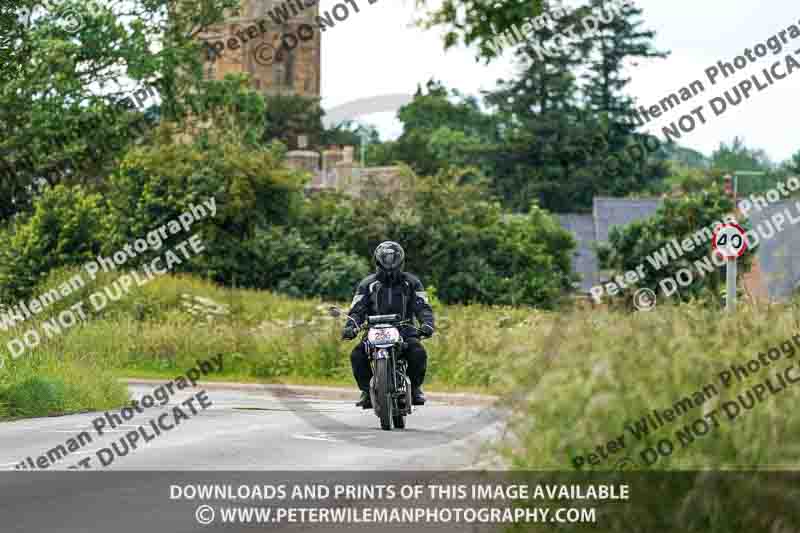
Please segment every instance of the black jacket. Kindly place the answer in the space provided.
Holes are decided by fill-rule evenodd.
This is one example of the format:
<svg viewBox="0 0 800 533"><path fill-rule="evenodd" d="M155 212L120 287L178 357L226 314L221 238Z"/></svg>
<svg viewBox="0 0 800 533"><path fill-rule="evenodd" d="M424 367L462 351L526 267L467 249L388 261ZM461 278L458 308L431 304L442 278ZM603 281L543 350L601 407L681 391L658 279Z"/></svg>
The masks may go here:
<svg viewBox="0 0 800 533"><path fill-rule="evenodd" d="M415 275L405 272L401 272L396 280L389 280L379 274L373 274L363 279L358 285L348 314L356 320L360 327L368 315L400 314L404 320L416 317L420 324L428 324L434 328L434 315L421 281ZM404 338L420 336L414 328L405 326L399 328Z"/></svg>

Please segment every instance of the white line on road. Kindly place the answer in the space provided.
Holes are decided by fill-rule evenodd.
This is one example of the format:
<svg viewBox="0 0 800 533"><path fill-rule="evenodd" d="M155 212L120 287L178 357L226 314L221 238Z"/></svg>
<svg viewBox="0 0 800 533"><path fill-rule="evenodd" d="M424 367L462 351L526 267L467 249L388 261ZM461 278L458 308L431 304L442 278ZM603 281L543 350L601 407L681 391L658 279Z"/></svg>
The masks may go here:
<svg viewBox="0 0 800 533"><path fill-rule="evenodd" d="M327 437L310 435L298 434L294 434L296 435L292 435L292 438L307 440L323 441L330 442L342 442L337 439Z"/></svg>

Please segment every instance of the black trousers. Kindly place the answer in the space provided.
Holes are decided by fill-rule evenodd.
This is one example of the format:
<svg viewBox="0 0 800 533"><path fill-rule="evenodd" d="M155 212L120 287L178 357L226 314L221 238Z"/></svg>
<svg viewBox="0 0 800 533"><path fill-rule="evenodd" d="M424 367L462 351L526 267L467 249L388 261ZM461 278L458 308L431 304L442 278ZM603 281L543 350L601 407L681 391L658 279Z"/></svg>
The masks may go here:
<svg viewBox="0 0 800 533"><path fill-rule="evenodd" d="M422 344L418 338L412 337L404 339L408 346L404 352L403 355L408 362L408 376L411 383L412 387L418 387L423 384L427 367L427 354ZM372 377L372 371L366 351L364 349L364 344L360 341L351 354L351 363L353 374L360 390L365 391L369 391L369 384Z"/></svg>

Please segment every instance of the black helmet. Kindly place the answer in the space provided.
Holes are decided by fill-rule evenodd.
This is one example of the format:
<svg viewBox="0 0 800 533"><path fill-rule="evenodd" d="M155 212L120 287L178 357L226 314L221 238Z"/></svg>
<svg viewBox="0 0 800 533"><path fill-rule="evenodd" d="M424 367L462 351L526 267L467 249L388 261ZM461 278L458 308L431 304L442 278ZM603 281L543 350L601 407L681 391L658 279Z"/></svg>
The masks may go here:
<svg viewBox="0 0 800 533"><path fill-rule="evenodd" d="M402 269L404 265L405 253L402 247L397 243L393 241L384 241L376 247L374 254L374 261L379 273L382 273L390 279L394 278Z"/></svg>

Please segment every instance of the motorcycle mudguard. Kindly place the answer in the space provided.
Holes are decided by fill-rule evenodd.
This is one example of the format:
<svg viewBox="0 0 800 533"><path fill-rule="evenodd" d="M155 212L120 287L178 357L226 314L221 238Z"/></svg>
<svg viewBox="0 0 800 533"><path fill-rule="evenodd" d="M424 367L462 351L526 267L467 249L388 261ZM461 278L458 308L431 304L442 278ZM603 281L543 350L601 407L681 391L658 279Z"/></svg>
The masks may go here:
<svg viewBox="0 0 800 533"><path fill-rule="evenodd" d="M413 404L411 390L411 384L409 378L406 376L405 378L406 384L405 405L407 413L410 414L413 412Z"/></svg>
<svg viewBox="0 0 800 533"><path fill-rule="evenodd" d="M374 375L370 380L369 391L374 413L378 416L380 416L378 408L378 402L376 402L376 398L374 382L375 380Z"/></svg>

